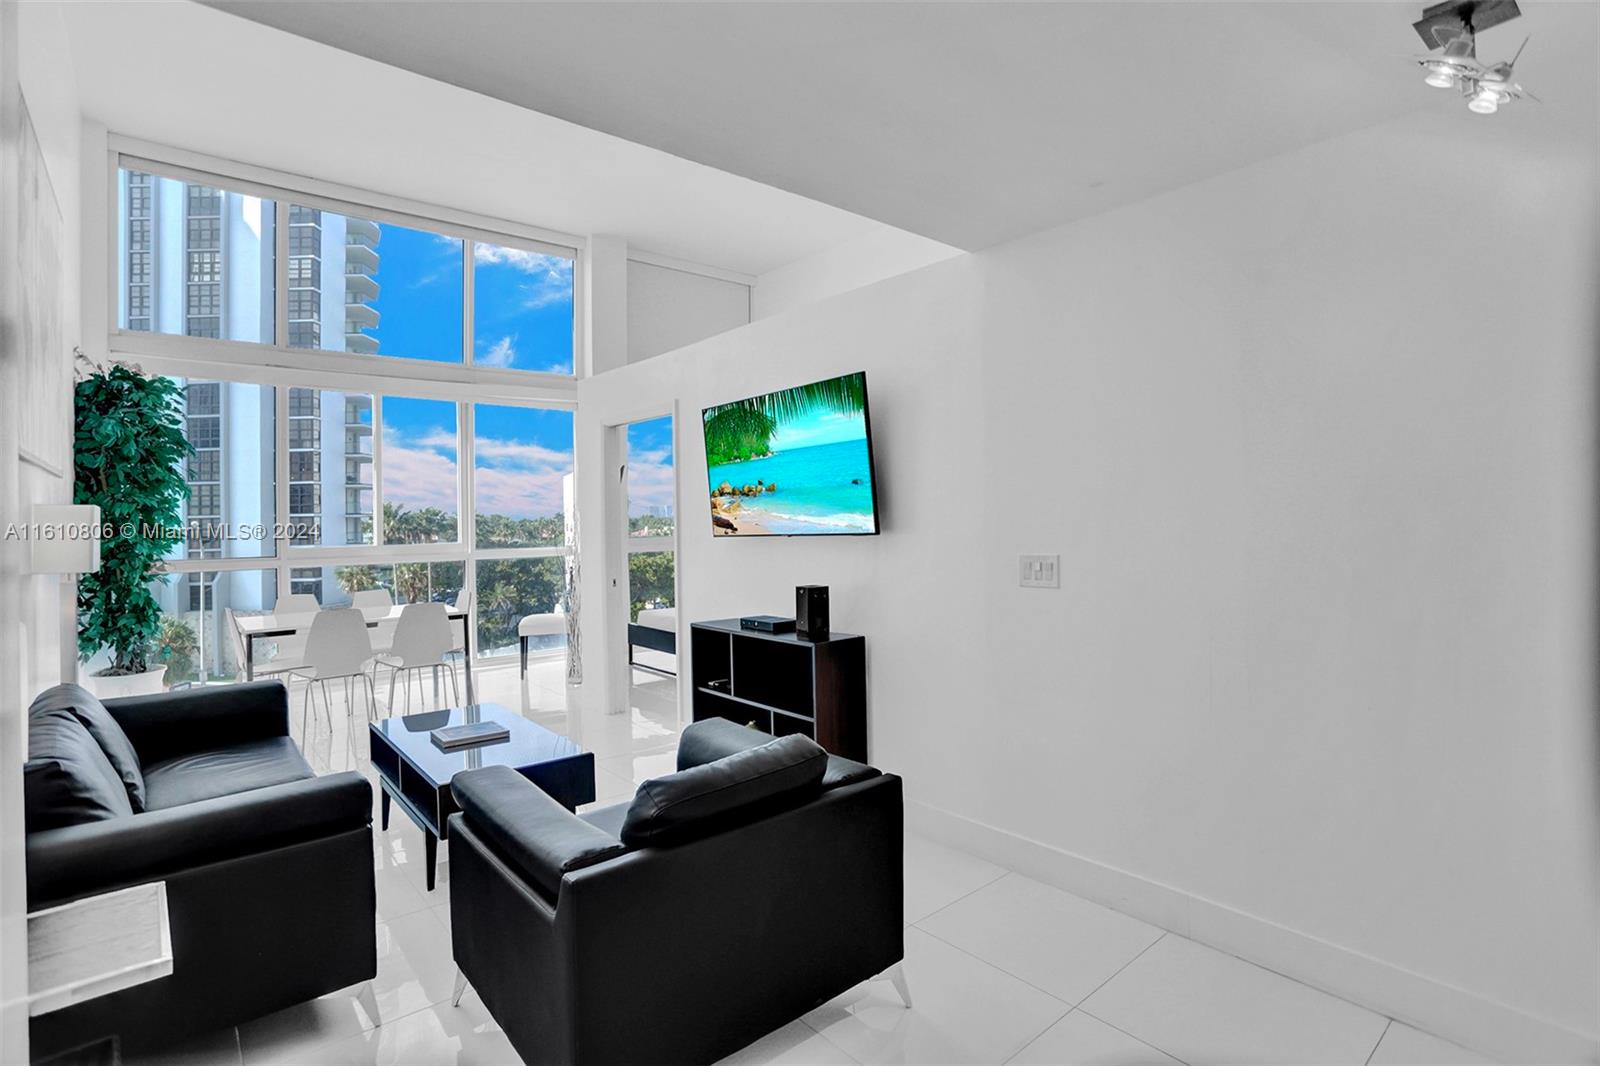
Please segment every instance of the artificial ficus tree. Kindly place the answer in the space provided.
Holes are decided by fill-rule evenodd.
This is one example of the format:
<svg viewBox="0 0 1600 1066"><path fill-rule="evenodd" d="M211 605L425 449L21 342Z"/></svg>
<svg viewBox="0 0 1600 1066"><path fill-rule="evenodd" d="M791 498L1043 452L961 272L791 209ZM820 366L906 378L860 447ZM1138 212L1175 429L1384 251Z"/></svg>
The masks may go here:
<svg viewBox="0 0 1600 1066"><path fill-rule="evenodd" d="M173 545L170 536L182 530L183 506L188 494L182 462L194 452L185 435L182 386L168 378L145 375L124 363L91 366L75 385L74 503L98 505L104 527L99 570L79 577L77 600L80 657L86 661L103 648L109 648L113 659L107 675L142 673L148 669L152 645L161 630L161 607L149 587Z"/></svg>

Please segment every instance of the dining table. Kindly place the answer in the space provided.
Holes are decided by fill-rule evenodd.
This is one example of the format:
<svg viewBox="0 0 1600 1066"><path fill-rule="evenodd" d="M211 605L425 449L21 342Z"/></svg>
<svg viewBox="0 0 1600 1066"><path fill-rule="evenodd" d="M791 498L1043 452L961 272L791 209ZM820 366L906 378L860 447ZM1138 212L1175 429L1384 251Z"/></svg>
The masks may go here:
<svg viewBox="0 0 1600 1066"><path fill-rule="evenodd" d="M288 637L308 632L317 612L269 613L255 615L234 614L233 618L244 648L244 671L246 681L254 680L255 658L255 644L258 640ZM468 705L474 702L470 621L467 611L450 605L446 614L451 621L460 623L462 636L461 645ZM359 608L369 630L387 623L397 623L405 604L388 607Z"/></svg>

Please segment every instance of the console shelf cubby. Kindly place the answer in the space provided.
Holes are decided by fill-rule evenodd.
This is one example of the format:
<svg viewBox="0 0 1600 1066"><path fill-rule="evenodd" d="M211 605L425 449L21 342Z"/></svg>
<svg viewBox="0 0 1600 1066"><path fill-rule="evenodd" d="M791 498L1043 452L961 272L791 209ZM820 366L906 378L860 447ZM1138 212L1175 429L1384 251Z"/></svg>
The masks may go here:
<svg viewBox="0 0 1600 1066"><path fill-rule="evenodd" d="M809 736L830 753L863 762L867 761L865 639L860 635L836 633L821 641L807 641L792 633L777 634L742 629L737 618L693 623L690 628L693 720L720 717L778 736L798 733Z"/></svg>

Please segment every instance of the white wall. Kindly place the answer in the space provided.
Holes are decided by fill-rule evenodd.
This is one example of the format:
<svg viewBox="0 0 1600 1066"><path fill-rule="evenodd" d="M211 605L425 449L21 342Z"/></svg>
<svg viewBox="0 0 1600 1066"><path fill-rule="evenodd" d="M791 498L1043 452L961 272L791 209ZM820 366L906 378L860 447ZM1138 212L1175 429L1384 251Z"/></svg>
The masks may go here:
<svg viewBox="0 0 1600 1066"><path fill-rule="evenodd" d="M0 1061L21 1062L27 1059L25 884L22 857L23 835L21 766L26 750L23 707L40 688L59 680L70 665L73 648L64 643L61 581L27 574L27 547L16 540L0 540L0 768L0 989ZM0 5L0 94L6 95L9 116L18 86L27 103L63 219L61 310L70 342L75 341L78 316L78 166L79 126L73 72L58 9L6 2ZM16 134L8 122L0 164L6 189L0 205L0 303L6 347L0 351L0 530L28 519L33 503L70 501L70 482L19 460L17 430L24 381L37 374L46 358L71 359L67 352L48 353L25 350L13 343L17 335L16 224L19 207L14 188ZM65 438L70 432L70 400L62 395L57 431Z"/></svg>
<svg viewBox="0 0 1600 1066"><path fill-rule="evenodd" d="M748 284L652 263L630 260L627 269L628 361L632 364L748 323L751 318L751 288Z"/></svg>
<svg viewBox="0 0 1600 1066"><path fill-rule="evenodd" d="M343 185L573 235L611 234L659 254L755 274L855 237L876 224L829 205L284 32L196 3L126 3L121 0L49 0L62 8L71 32L85 114L119 134Z"/></svg>
<svg viewBox="0 0 1600 1066"><path fill-rule="evenodd" d="M960 249L889 226L880 226L866 234L760 274L752 291L752 318L764 318L858 288L962 254Z"/></svg>
<svg viewBox="0 0 1600 1066"><path fill-rule="evenodd" d="M977 508L940 492L940 486L977 477L977 455L970 442L940 429L957 416L963 384L976 389L979 375L970 355L977 340L969 313L973 280L969 258L926 271L917 286L890 285L816 305L804 315L764 321L579 384L578 461L583 484L598 494L616 459L601 456L601 423L624 424L678 402L675 451L680 472L679 566L684 618L720 617L733 613L792 613L794 584L821 583L836 587L831 606L835 629L872 633L903 628L947 601L951 590L931 580L913 582L893 596L836 591L859 588L874 573L895 573L918 561L932 574L965 568L969 580L958 583L975 611L977 558L969 552L949 559L937 550L944 540L902 531L967 530L967 544L978 531ZM868 369L883 507L889 534L847 541L711 541L709 519L697 525L705 510L705 467L697 416L703 406L864 367ZM913 669L909 659L892 684L909 698L935 699L950 682ZM585 631L586 679L605 673L595 649L614 644L590 612L597 629ZM600 498L586 496L584 554L591 560L603 552L598 524L586 517L600 513ZM874 644L872 668L881 675L891 657L903 650L913 659L924 651L906 642ZM609 585L608 576L586 563L586 605L600 601ZM922 323L938 340L906 346L907 320ZM875 398L886 394L895 398L884 411ZM920 694L903 687L927 684Z"/></svg>
<svg viewBox="0 0 1600 1066"><path fill-rule="evenodd" d="M81 217L79 194L80 122L71 55L60 9L54 5L19 4L20 81L62 217L62 320L68 345L79 344L79 276ZM26 680L38 687L55 682L72 669L76 649L64 645L61 617L60 580L44 577L27 580L23 593L24 612L35 624L26 626ZM70 476L59 479L30 464L19 465L21 502L71 502ZM57 432L70 438L71 400L64 396L57 401L63 423ZM26 360L50 358L49 353L21 352ZM71 361L70 351L53 355ZM65 379L72 380L70 366Z"/></svg>
<svg viewBox="0 0 1600 1066"><path fill-rule="evenodd" d="M886 533L877 539L713 541L705 523L704 454L692 423L679 429L681 616L689 619L789 609L794 583L830 584L836 628L868 634L873 761L902 773L918 823L1196 937L1505 1057L1596 1060L1600 875L1595 664L1597 234L1594 125L1565 144L1519 140L1517 126L1428 111L970 257L964 255L580 384L580 431L665 396L685 410L848 370L868 371ZM1016 589L1018 552L1061 552L1060 591Z"/></svg>

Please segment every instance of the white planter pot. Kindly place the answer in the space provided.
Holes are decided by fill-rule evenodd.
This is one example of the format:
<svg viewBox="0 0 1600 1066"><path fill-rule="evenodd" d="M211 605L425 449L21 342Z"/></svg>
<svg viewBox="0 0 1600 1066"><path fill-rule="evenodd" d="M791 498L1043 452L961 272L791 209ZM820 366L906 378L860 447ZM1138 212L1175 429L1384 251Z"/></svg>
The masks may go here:
<svg viewBox="0 0 1600 1066"><path fill-rule="evenodd" d="M165 689L164 676L167 669L164 665L141 673L113 676L90 674L85 676L83 684L101 700L129 696L160 693Z"/></svg>

